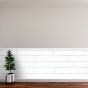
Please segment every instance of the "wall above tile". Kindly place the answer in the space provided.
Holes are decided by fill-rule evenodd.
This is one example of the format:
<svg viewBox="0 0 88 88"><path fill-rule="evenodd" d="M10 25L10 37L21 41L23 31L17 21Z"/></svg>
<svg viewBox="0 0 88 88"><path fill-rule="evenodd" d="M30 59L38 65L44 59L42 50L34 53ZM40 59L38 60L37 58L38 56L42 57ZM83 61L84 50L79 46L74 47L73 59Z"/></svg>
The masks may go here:
<svg viewBox="0 0 88 88"><path fill-rule="evenodd" d="M3 48L8 48L8 47L12 48L16 47L14 48L50 48L54 47L55 48L86 48L84 47L88 48L88 39L87 41L88 35L88 1L86 0L0 0L0 47Z"/></svg>

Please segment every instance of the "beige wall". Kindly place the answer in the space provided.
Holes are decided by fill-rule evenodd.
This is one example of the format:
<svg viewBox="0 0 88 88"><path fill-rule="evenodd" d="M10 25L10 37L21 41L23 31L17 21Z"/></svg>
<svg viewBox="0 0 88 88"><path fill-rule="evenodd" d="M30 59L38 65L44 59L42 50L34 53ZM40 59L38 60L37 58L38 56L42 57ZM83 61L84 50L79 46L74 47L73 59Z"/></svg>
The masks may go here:
<svg viewBox="0 0 88 88"><path fill-rule="evenodd" d="M29 1L21 0L0 0L0 47L13 47L17 48L19 47L28 48L26 47L33 48L38 48L40 47L45 48L55 47L59 48L61 47L65 48L70 47L74 48L79 47L83 48L88 47L88 2L85 0L86 1L79 0L71 1L73 0L67 1L68 0L63 1L57 0L27 0Z"/></svg>

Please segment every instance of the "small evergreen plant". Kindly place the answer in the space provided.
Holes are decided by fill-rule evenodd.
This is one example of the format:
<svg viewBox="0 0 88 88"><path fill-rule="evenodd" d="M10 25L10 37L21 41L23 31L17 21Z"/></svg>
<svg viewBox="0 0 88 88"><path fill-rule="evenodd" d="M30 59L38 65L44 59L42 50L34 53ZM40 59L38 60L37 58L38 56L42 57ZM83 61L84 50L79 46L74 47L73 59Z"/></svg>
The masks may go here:
<svg viewBox="0 0 88 88"><path fill-rule="evenodd" d="M9 71L9 73L13 73L10 71L15 70L15 61L12 53L9 49L7 52L7 54L5 58L5 66L4 64L5 69Z"/></svg>

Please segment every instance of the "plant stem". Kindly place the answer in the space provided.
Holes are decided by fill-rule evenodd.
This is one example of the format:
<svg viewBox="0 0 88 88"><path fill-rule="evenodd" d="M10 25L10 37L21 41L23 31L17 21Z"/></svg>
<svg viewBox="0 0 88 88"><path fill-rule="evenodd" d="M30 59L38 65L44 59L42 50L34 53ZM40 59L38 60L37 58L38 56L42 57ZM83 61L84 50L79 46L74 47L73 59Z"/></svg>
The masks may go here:
<svg viewBox="0 0 88 88"><path fill-rule="evenodd" d="M10 72L11 74L11 69Z"/></svg>

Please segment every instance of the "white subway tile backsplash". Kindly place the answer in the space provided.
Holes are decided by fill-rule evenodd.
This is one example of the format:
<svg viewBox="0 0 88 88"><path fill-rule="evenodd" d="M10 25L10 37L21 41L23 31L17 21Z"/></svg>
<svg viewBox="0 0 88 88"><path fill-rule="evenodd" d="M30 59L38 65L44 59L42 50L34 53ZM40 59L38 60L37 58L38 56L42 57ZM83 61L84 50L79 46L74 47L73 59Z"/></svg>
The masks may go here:
<svg viewBox="0 0 88 88"><path fill-rule="evenodd" d="M4 70L6 69L2 66L5 64L5 58L7 49L8 50L12 50L14 57L15 57L16 69L15 71L16 79L88 79L88 48L0 48L0 78L2 81L4 76L5 78L5 73L7 73L9 72Z"/></svg>

